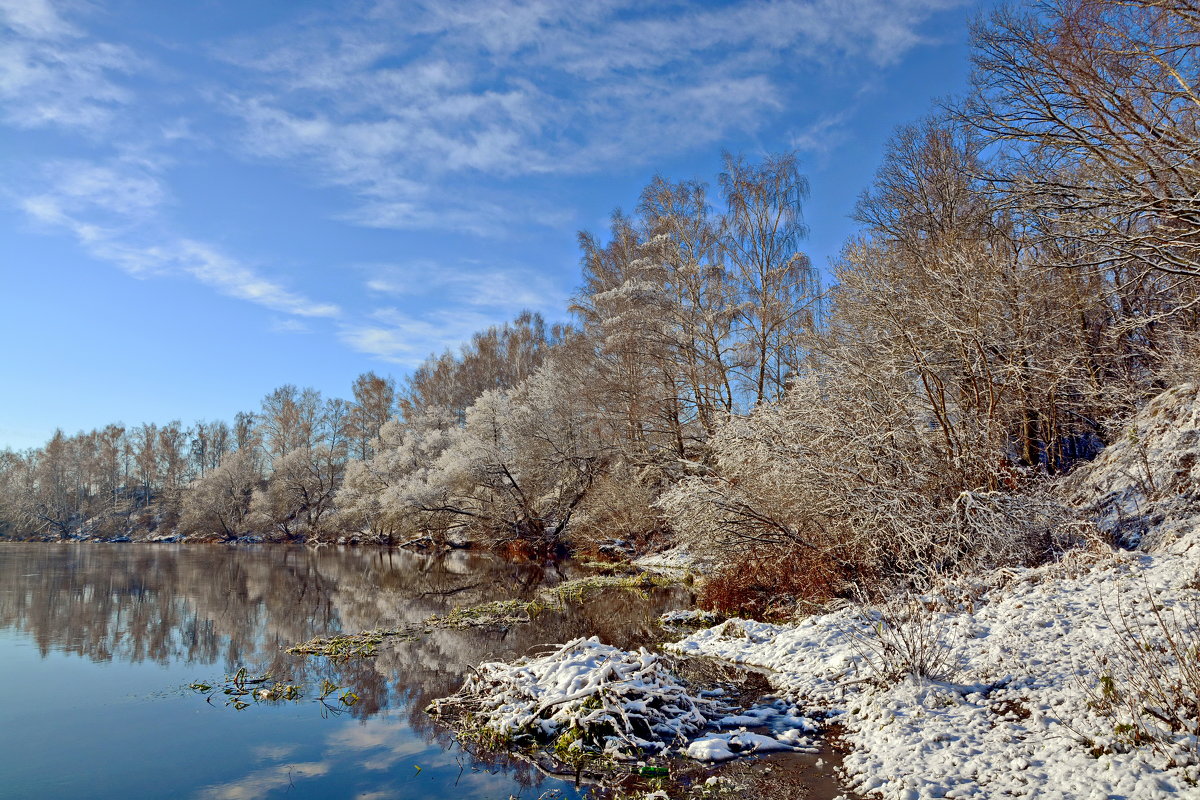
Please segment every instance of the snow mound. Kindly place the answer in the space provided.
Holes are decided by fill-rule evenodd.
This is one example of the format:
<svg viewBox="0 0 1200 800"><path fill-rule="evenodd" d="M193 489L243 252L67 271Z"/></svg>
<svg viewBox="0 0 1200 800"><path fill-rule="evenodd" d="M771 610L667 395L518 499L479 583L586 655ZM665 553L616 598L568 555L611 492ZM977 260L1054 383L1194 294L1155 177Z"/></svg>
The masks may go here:
<svg viewBox="0 0 1200 800"><path fill-rule="evenodd" d="M722 762L747 754L755 754L779 751L793 751L799 749L809 749L814 753L816 748L810 748L807 740L794 739L805 744L800 748L774 737L751 732L740 731L731 733L706 735L693 741L685 748L685 755L692 759L711 762Z"/></svg>
<svg viewBox="0 0 1200 800"><path fill-rule="evenodd" d="M716 612L694 609L688 610L676 610L663 613L658 620L663 626L712 625L724 618Z"/></svg>
<svg viewBox="0 0 1200 800"><path fill-rule="evenodd" d="M739 711L708 691L693 695L666 667L665 658L642 649L632 653L603 644L594 637L575 639L549 654L512 663L492 662L481 664L456 695L436 701L428 710L430 714L450 716L510 741L532 740L550 747L560 760L595 752L626 759L644 752L663 754L670 750L698 760L721 761L740 756L781 750L815 752L813 740L821 725L802 714L800 708L781 700ZM739 730L723 733L706 733L707 729L743 726ZM759 727L766 732L747 731L744 726Z"/></svg>
<svg viewBox="0 0 1200 800"><path fill-rule="evenodd" d="M493 662L481 664L455 696L435 702L432 713L445 713L458 706L473 715L473 722L511 739L529 735L541 742L552 741L570 732L572 740L613 754L628 755L637 750L660 751L703 730L711 720L726 715L730 709L718 700L691 695L683 683L667 669L665 658L642 649L632 653L605 644L595 637L577 639L546 655L513 663Z"/></svg>
<svg viewBox="0 0 1200 800"><path fill-rule="evenodd" d="M702 556L686 544L679 544L661 552L643 556L637 559L633 563L644 570L669 574L674 574L690 572L703 573L711 571L714 565L710 560Z"/></svg>
<svg viewBox="0 0 1200 800"><path fill-rule="evenodd" d="M1077 469L1064 483L1068 493L1096 520L1100 528L1121 546L1159 552L1171 547L1189 547L1200 531L1200 384L1181 384L1158 395L1135 416L1120 439L1104 449L1094 461Z"/></svg>

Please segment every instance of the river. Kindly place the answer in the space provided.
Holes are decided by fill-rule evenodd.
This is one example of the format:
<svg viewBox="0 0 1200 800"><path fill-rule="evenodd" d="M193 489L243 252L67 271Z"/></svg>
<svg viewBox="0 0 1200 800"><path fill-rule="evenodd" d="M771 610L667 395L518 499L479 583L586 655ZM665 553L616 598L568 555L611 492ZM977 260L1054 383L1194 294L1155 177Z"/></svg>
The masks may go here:
<svg viewBox="0 0 1200 800"><path fill-rule="evenodd" d="M2 544L0 562L0 798L183 798L241 800L344 797L365 800L441 798L535 798L556 790L563 799L586 794L521 762L481 760L460 749L450 732L422 712L431 699L454 692L471 666L485 660L512 659L539 645L591 634L619 647L634 647L655 637L657 616L688 601L683 591L653 590L647 598L629 591L613 591L564 613L544 613L531 623L502 630L438 630L412 640L387 643L377 657L340 662L287 655L284 648L318 635L402 626L454 608L510 597L529 598L539 589L581 574L569 564L518 564L463 550L435 556L383 549L140 545ZM251 678L265 674L301 687L298 700L249 701L240 711L220 689L243 667Z"/></svg>

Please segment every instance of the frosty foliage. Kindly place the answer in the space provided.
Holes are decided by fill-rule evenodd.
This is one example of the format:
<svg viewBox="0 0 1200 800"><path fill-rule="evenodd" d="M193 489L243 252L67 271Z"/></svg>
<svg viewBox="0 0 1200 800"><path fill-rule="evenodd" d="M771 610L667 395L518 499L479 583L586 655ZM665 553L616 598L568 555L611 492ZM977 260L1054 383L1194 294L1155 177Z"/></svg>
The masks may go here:
<svg viewBox="0 0 1200 800"><path fill-rule="evenodd" d="M450 523L435 511L423 510L436 506L436 490L430 487L430 471L449 444L452 424L448 414L433 412L410 419L407 423L393 418L382 426L378 438L372 443L373 457L364 461L352 461L348 466L345 480L338 495L338 503L346 522L382 541L402 540L422 535L445 534Z"/></svg>
<svg viewBox="0 0 1200 800"><path fill-rule="evenodd" d="M223 538L234 538L246 529L245 520L249 513L252 494L262 478L258 455L253 449L244 449L229 455L216 467L193 481L184 497L179 528L186 533L217 533Z"/></svg>
<svg viewBox="0 0 1200 800"><path fill-rule="evenodd" d="M711 441L719 478L688 478L666 492L658 504L678 532L693 545L735 558L751 549L772 548L780 552L818 551L847 566L847 575L868 578L891 573L928 574L958 566L989 567L1035 562L1061 541L1071 520L1050 498L1017 497L957 485L955 473L948 473L938 448L941 434L896 386L880 381L869 387L808 374L796 381L783 402L758 407L749 417L733 419Z"/></svg>
<svg viewBox="0 0 1200 800"><path fill-rule="evenodd" d="M587 407L553 363L539 368L514 388L486 390L463 410L461 423L456 423L451 413L437 410L386 423L373 447L375 457L351 468L338 501L357 523L383 536L425 536L442 539L457 532L494 544L516 539L554 545L603 464L605 452Z"/></svg>
<svg viewBox="0 0 1200 800"><path fill-rule="evenodd" d="M335 514L334 498L345 466L345 454L328 445L323 444L310 448L297 448L275 459L271 473L264 487L255 490L250 503L250 518L260 528L273 529L286 539L301 539L318 536L329 528L329 518Z"/></svg>

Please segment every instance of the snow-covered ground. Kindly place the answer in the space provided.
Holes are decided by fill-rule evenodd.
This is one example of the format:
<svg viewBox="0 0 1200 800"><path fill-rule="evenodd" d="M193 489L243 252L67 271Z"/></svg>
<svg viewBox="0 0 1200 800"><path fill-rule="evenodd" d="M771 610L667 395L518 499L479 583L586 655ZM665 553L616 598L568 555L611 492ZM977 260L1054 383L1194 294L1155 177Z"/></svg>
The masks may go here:
<svg viewBox="0 0 1200 800"><path fill-rule="evenodd" d="M879 686L865 663L860 636L871 635L858 610L850 608L785 627L734 619L669 646L685 654L712 656L771 669L773 686L811 711L830 711L838 715L853 749L844 762L854 788L892 798L944 797L1133 798L1200 797L1200 790L1187 782L1200 776L1195 769L1166 769L1166 758L1147 747L1093 755L1093 749L1124 749L1114 731L1117 721L1089 707L1099 691L1103 653L1122 653L1126 625L1154 632L1155 621L1147 596L1169 608L1195 599L1200 546L1181 553L1153 556L1132 553L1109 556L1086 567L1078 557L1063 564L1020 572L1005 584L942 610L932 611L940 625L940 639L959 670L945 682L909 678L888 686Z"/></svg>
<svg viewBox="0 0 1200 800"><path fill-rule="evenodd" d="M692 572L702 573L708 571L713 567L712 563L686 544L680 544L663 551L643 556L632 562L637 566L647 571L671 575Z"/></svg>
<svg viewBox="0 0 1200 800"><path fill-rule="evenodd" d="M929 646L941 648L953 671L942 679L879 680L866 661L877 620L855 606L781 626L733 619L667 646L685 654L712 656L772 670L772 685L809 712L831 712L840 720L852 750L843 763L853 789L885 798L1127 798L1141 800L1200 796L1200 747L1193 731L1165 732L1166 745L1132 744L1129 725L1138 722L1166 731L1156 716L1171 716L1171 710L1133 702L1131 708L1151 707L1138 721L1127 715L1124 701L1143 677L1169 686L1179 675L1178 659L1153 647L1169 633L1177 639L1183 659L1200 662L1200 631L1195 630L1200 602L1200 403L1195 386L1184 386L1155 399L1132 423L1137 429L1072 478L1073 487L1107 532L1146 544L1148 551L1111 551L1103 547L1069 554L1059 563L987 576L920 599L932 632ZM1195 699L1200 666L1193 662L1193 682L1182 681L1181 697Z"/></svg>
<svg viewBox="0 0 1200 800"><path fill-rule="evenodd" d="M1095 461L1071 475L1066 486L1074 498L1098 523L1102 529L1126 545L1157 552L1169 547L1177 539L1191 535L1200 524L1200 384L1183 384L1165 391L1151 401L1129 424L1121 440L1102 451Z"/></svg>
<svg viewBox="0 0 1200 800"><path fill-rule="evenodd" d="M1034 798L1054 800L1200 798L1200 410L1200 391L1193 384L1165 392L1134 418L1130 433L1070 478L1064 488L1110 538L1141 549L1114 549L1099 539L1054 563L1031 569L1007 569L954 581L881 611L850 605L785 626L731 619L665 646L682 654L713 657L766 669L779 700L739 712L721 704L715 691L693 696L655 654L623 652L592 639L574 641L549 654L509 664L484 664L460 694L439 703L457 704L498 733L554 740L593 724L608 734L592 744L628 756L630 750L679 753L711 762L774 749L810 750L817 719L834 719L851 749L843 764L850 789L887 800L927 798ZM924 678L905 673L904 662L883 645L903 640L930 657ZM680 548L638 563L662 569L695 569L696 554Z"/></svg>

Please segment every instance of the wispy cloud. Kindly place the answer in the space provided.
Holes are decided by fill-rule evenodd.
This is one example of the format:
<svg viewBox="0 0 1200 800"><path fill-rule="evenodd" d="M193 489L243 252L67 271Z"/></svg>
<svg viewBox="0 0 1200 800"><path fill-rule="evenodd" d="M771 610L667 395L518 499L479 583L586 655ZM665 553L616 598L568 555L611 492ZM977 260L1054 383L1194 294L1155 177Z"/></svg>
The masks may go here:
<svg viewBox="0 0 1200 800"><path fill-rule="evenodd" d="M313 332L311 327L303 321L293 318L278 318L272 320L270 324L270 330L275 333L286 334L304 334Z"/></svg>
<svg viewBox="0 0 1200 800"><path fill-rule="evenodd" d="M848 135L846 127L856 108L848 107L833 113L823 114L809 124L791 133L790 143L793 150L824 156L831 152L838 144L846 139Z"/></svg>
<svg viewBox="0 0 1200 800"><path fill-rule="evenodd" d="M364 322L348 322L339 327L338 337L342 343L357 351L401 366L414 367L419 364L429 355L456 348L476 332L496 323L497 315L484 312L447 309L417 314L394 307L385 307L373 311Z"/></svg>
<svg viewBox="0 0 1200 800"><path fill-rule="evenodd" d="M544 274L523 266L507 267L466 262L443 264L428 260L419 260L412 263L373 265L362 268L370 274L364 285L369 291L383 295L421 297L434 296L460 306L483 307L511 315L525 309L554 312L565 308L569 294Z"/></svg>
<svg viewBox="0 0 1200 800"><path fill-rule="evenodd" d="M79 160L55 162L46 166L43 191L19 199L19 206L37 223L67 230L92 257L112 263L133 276L184 275L229 296L255 303L273 310L306 317L336 317L341 311L335 304L315 302L262 275L208 243L164 233L158 219L159 210L170 201L168 190L148 162L117 160L103 165Z"/></svg>
<svg viewBox="0 0 1200 800"><path fill-rule="evenodd" d="M364 286L375 298L392 300L397 304L378 308L361 321L347 321L339 327L339 338L347 346L380 359L405 366L415 366L431 354L455 348L476 332L528 309L552 317L559 315L568 301L568 291L545 275L523 266L487 265L463 261L447 265L426 259L400 264L375 264L359 267L366 275Z"/></svg>
<svg viewBox="0 0 1200 800"><path fill-rule="evenodd" d="M446 229L487 236L500 234L527 209L515 209L501 186L521 176L585 174L617 164L646 163L663 154L714 145L737 133L755 133L770 116L783 112L805 81L835 74L867 74L892 64L923 41L920 26L935 12L963 4L963 0L782 0L768 4L747 0L699 10L677 5L656 6L624 0L580 4L571 0L546 0L516 4L481 0L453 3L378 2L356 15L312 16L263 36L227 43L220 55L246 69L250 82L227 93L226 110L241 120L244 150L258 157L306 162L324 181L351 189L358 202L343 218L368 227Z"/></svg>
<svg viewBox="0 0 1200 800"><path fill-rule="evenodd" d="M94 40L62 17L48 0L0 0L0 113L7 124L25 128L54 126L95 133L107 127L120 109L131 102L133 94L119 79L146 67L145 61L127 47Z"/></svg>

